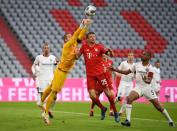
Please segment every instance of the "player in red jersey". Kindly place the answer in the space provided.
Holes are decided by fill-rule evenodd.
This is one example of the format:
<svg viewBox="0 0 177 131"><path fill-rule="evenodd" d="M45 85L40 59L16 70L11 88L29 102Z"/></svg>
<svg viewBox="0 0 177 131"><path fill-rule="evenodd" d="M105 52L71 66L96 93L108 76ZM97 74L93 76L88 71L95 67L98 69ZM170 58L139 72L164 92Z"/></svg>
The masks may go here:
<svg viewBox="0 0 177 131"><path fill-rule="evenodd" d="M102 66L106 68L111 67L113 65L113 61L107 58L109 57L105 55L103 55ZM98 81L96 84L96 89L95 87L97 97L99 97L103 92L102 84L101 86ZM95 104L92 100L91 104L90 111L89 115L90 113L90 116L94 116L94 110ZM107 69L106 73L110 79L112 78L112 72L108 70ZM110 116L114 116L113 110L110 104ZM111 81L113 80L109 80Z"/></svg>
<svg viewBox="0 0 177 131"><path fill-rule="evenodd" d="M83 54L85 62L86 68L87 82L87 86L90 97L94 102L101 110L101 120L104 120L107 109L107 108L102 105L97 95L96 94L96 90L95 90L97 82L102 85L104 92L108 98L109 101L113 109L115 116L115 121L118 122L119 122L120 119L118 114L117 111L114 101L115 96L114 95L112 83L109 78L104 71L104 68L101 63L103 54L106 54L110 56L113 56L113 52L109 49L105 49L103 45L101 44L96 44L96 36L94 32L89 32L86 37L87 40L85 42L82 46L80 50L76 54L77 58L78 58Z"/></svg>

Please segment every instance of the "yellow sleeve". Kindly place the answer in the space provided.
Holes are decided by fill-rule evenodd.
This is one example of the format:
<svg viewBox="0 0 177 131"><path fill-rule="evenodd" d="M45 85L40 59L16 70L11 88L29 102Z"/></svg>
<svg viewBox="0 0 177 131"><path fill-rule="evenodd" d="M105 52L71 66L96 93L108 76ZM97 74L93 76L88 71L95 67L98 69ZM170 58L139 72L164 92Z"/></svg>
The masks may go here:
<svg viewBox="0 0 177 131"><path fill-rule="evenodd" d="M82 40L84 37L87 31L87 28L83 28L80 33L78 37L79 40Z"/></svg>
<svg viewBox="0 0 177 131"><path fill-rule="evenodd" d="M70 47L73 43L74 45L74 43L77 39L82 29L80 27L78 28L77 29L74 33L70 40L65 44L65 47Z"/></svg>

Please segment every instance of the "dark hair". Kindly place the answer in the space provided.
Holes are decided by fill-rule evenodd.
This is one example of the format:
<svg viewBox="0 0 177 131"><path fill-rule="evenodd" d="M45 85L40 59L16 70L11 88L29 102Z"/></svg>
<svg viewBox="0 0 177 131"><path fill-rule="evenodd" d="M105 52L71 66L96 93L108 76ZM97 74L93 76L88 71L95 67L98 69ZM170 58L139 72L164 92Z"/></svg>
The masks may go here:
<svg viewBox="0 0 177 131"><path fill-rule="evenodd" d="M150 58L152 57L152 53L149 51L146 52Z"/></svg>
<svg viewBox="0 0 177 131"><path fill-rule="evenodd" d="M156 60L155 64L156 63L160 63L160 60Z"/></svg>
<svg viewBox="0 0 177 131"><path fill-rule="evenodd" d="M94 34L96 33L93 32L88 32L86 36L87 39L89 35Z"/></svg>
<svg viewBox="0 0 177 131"><path fill-rule="evenodd" d="M63 36L63 40L65 40L68 34L66 34Z"/></svg>

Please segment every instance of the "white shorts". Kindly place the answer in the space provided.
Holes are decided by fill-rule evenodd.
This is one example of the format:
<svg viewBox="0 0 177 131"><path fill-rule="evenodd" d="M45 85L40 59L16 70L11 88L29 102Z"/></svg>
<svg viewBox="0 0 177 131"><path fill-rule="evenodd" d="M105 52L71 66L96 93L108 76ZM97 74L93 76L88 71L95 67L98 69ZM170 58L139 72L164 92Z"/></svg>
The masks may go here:
<svg viewBox="0 0 177 131"><path fill-rule="evenodd" d="M42 104L41 100L42 94L44 91L44 89L50 85L51 81L47 80L49 81L43 80L45 81L36 81L37 91L38 92L37 97L37 105L41 105Z"/></svg>
<svg viewBox="0 0 177 131"><path fill-rule="evenodd" d="M124 97L128 96L131 91L133 88L133 82L129 82L121 81L120 82L118 89L117 97Z"/></svg>
<svg viewBox="0 0 177 131"><path fill-rule="evenodd" d="M145 96L144 97L149 100L156 99L157 97L157 96L153 88L149 86L150 87L141 87L137 86L132 90L138 93L139 95L139 97Z"/></svg>
<svg viewBox="0 0 177 131"><path fill-rule="evenodd" d="M156 91L154 92L159 92L160 90L160 84L159 84L156 83L152 84L152 88Z"/></svg>
<svg viewBox="0 0 177 131"><path fill-rule="evenodd" d="M50 80L46 80L40 81L42 80L36 80L36 86L38 90L38 92L44 92L44 89L50 85L51 83L51 81Z"/></svg>

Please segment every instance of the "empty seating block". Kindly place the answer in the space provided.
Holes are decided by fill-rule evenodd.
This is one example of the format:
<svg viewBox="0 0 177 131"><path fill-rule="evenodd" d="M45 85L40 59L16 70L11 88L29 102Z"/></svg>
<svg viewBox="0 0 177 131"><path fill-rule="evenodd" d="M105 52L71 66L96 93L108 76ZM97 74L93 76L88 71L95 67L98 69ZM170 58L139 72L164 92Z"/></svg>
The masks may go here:
<svg viewBox="0 0 177 131"><path fill-rule="evenodd" d="M135 51L135 56L138 62L141 52L145 49L154 52L154 57L152 60L152 65L158 58L162 64L162 77L168 79L172 79L176 78L177 74L175 70L177 66L177 25L177 16L176 12L177 8L175 1L171 0L138 0L134 1L130 0L72 0L65 1L33 0L0 0L1 5L1 14L9 24L12 30L21 42L22 46L29 52L30 56L34 59L37 55L41 53L41 47L44 41L48 41L51 46L52 53L60 57L63 44L62 36L67 32L73 32L78 25L82 18L84 18L84 11L85 7L91 4L97 6L97 10L96 15L93 17L94 21L89 30L96 33L98 42L104 43L106 47L113 48L116 53L117 58L114 59L114 65L117 66L123 59L124 61L127 54L130 49ZM0 69L0 77L18 77L28 75L24 71L23 67L18 66L18 61L11 59L12 53L7 49L1 46L0 51L4 57L0 65L4 65L3 67L7 69ZM85 77L85 70L83 58L76 62L76 66L68 77ZM13 66L15 71L8 69L9 65Z"/></svg>

